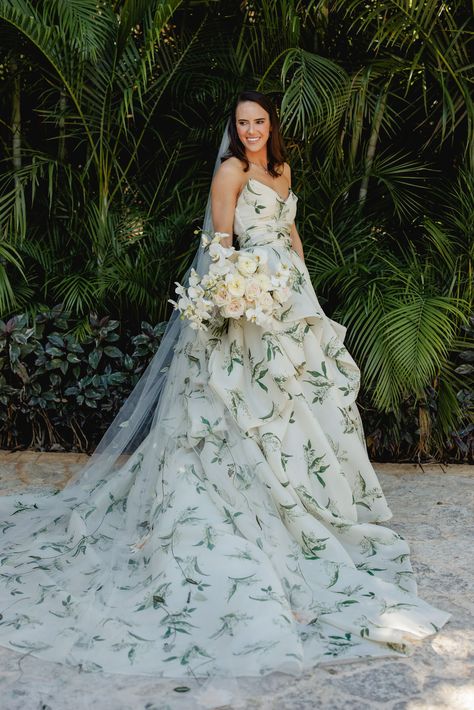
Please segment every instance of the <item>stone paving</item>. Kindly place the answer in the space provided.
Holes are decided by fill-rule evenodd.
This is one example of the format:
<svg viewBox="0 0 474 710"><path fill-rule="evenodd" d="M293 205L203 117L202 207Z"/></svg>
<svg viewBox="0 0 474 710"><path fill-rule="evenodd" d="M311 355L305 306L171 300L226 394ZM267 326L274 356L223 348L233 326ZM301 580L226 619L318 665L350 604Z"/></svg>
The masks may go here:
<svg viewBox="0 0 474 710"><path fill-rule="evenodd" d="M435 605L452 612L452 618L439 634L418 644L413 656L408 658L363 660L339 665L319 667L301 677L280 681L271 691L248 700L245 707L249 710L411 710L474 710L474 469L468 466L454 465L374 464L394 516L389 525L410 541L413 563L421 596ZM88 710L94 706L102 710L166 710L181 706L171 683L165 695L150 676L129 676L106 674L82 674L78 671L17 654L0 647L0 710ZM88 457L74 454L27 452L0 452L0 494L45 486L62 487L72 473L78 469Z"/></svg>

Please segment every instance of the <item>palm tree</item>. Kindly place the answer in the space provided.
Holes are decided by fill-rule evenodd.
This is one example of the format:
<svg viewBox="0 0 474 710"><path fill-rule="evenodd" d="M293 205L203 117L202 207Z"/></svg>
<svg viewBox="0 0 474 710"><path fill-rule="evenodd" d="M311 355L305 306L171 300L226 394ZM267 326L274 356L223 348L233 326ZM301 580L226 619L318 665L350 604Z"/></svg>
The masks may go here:
<svg viewBox="0 0 474 710"><path fill-rule="evenodd" d="M0 0L0 30L5 60L20 41L29 66L29 80L19 86L33 108L28 117L45 135L38 139L26 121L22 127L21 144L11 145L12 131L3 129L7 157L0 174L0 235L8 255L0 255L0 309L5 315L21 305L61 302L81 319L92 309L104 309L132 323L144 317L150 320L166 317L167 292L195 249L191 235L200 219L216 148L231 100L241 88L260 88L273 96L279 105L296 190L301 197L298 219L312 278L327 312L348 325L348 345L362 365L365 390L376 408L395 418L402 405L412 396L424 433L429 425L424 414L428 392L436 391L438 419L430 420L433 436L419 435L426 453L433 443L440 450L446 437L467 415L456 396L460 383L454 355L465 344L459 334L472 308L472 226L467 216L472 213L473 112L470 88L468 12L463 3L401 0L280 0L208 1L78 0L37 3L30 0ZM0 113L10 127L16 87L11 83L9 93L0 97Z"/></svg>
<svg viewBox="0 0 474 710"><path fill-rule="evenodd" d="M0 205L0 231L29 261L28 283L44 280L44 296L62 300L66 308L82 315L111 297L118 298L158 315L165 299L159 297L161 282L150 293L150 280L142 278L144 269L157 268L163 261L163 227L153 220L151 210L156 207L156 194L141 188L137 176L143 168L144 137L153 132L152 120L177 71L192 47L198 33L175 35L168 22L180 4L179 0L145 3L135 0L119 3L80 0L42 4L1 0L0 7L2 30L25 40L42 76L46 75L38 93L32 92L44 124L55 126L54 143L58 152L15 146L11 168L3 172ZM169 175L178 156L156 133L156 159L160 164L162 182ZM19 291L21 302L32 296L25 284ZM160 277L170 279L165 267ZM146 244L143 249L138 245L142 239ZM159 207L165 210L166 199ZM68 151L71 159L64 161Z"/></svg>
<svg viewBox="0 0 474 710"><path fill-rule="evenodd" d="M378 411L395 414L392 433L398 438L396 414L407 399L413 396L419 416L418 454L426 454L433 446L439 453L455 427L471 418L455 394L464 386L453 355L467 345L461 333L472 310L472 219L463 218L453 225L452 213L474 214L472 173L474 112L471 96L467 25L469 16L462 3L421 2L342 2L313 4L319 54L309 47L287 48L284 41L270 68L279 67L283 93L282 120L292 139L292 164L307 166L300 171L299 182L304 198L303 230L308 264L316 289L334 316L349 325L348 344L362 364L365 388ZM267 11L264 25L252 29L261 47L269 24L282 31L277 15ZM435 422L424 416L432 391L437 399ZM451 164L445 153L454 145L458 164ZM261 86L272 86L270 70L261 80ZM439 179L438 170L442 165L452 181Z"/></svg>

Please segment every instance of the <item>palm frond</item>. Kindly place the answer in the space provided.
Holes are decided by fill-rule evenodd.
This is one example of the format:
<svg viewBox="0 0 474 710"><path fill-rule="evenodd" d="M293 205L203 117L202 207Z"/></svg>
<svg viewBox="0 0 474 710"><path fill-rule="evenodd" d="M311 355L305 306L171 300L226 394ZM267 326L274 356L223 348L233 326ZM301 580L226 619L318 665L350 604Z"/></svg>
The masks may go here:
<svg viewBox="0 0 474 710"><path fill-rule="evenodd" d="M405 79L407 93L415 85L424 98L426 122L433 121L434 114L440 118L432 137L440 135L442 142L452 133L460 121L466 118L468 135L467 147L471 144L474 128L474 102L472 98L471 77L472 67L468 47L471 38L468 31L469 13L464 11L461 3L449 4L432 0L416 3L403 0L384 0L374 3L368 3L363 0L336 0L335 8L350 20L350 29L369 37L369 46L377 56L397 53L407 58L401 69ZM432 94L433 85L437 87L436 99Z"/></svg>
<svg viewBox="0 0 474 710"><path fill-rule="evenodd" d="M428 188L426 179L433 171L427 166L412 158L408 154L400 152L395 154L386 151L376 156L371 167L370 175L377 183L385 188L387 194L390 198L395 213L401 220L415 216L423 209L423 202L424 194Z"/></svg>
<svg viewBox="0 0 474 710"><path fill-rule="evenodd" d="M73 273L60 278L51 279L51 287L55 295L56 300L62 302L64 310L78 315L93 312L100 301L102 292L104 287L101 279L96 276L93 272Z"/></svg>
<svg viewBox="0 0 474 710"><path fill-rule="evenodd" d="M298 48L289 50L284 58L281 74L281 79L285 92L282 99L281 110L282 126L303 140L316 132L334 140L343 114L347 107L350 87L349 77L341 66L328 59Z"/></svg>

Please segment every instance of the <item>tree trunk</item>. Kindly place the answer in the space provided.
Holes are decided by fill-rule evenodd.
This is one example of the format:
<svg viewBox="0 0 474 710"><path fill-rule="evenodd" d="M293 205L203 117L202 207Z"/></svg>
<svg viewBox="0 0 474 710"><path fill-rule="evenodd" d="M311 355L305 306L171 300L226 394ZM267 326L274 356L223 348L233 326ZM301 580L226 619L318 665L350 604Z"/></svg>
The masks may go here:
<svg viewBox="0 0 474 710"><path fill-rule="evenodd" d="M365 165L365 173L361 185L359 195L359 203L362 205L365 201L367 196L369 177L375 154L381 125L386 105L388 89L386 86L379 98L375 112L372 131L367 150Z"/></svg>
<svg viewBox="0 0 474 710"><path fill-rule="evenodd" d="M20 169L22 165L21 146L21 80L16 60L11 60L10 65L13 75L12 111L11 123L12 129L12 161L15 172ZM19 178L15 176L15 182Z"/></svg>
<svg viewBox="0 0 474 710"><path fill-rule="evenodd" d="M363 120L364 108L367 96L368 77L364 77L360 89L355 98L355 106L352 130L352 135L349 158L350 164L353 168L355 164L358 150L362 134L363 126Z"/></svg>

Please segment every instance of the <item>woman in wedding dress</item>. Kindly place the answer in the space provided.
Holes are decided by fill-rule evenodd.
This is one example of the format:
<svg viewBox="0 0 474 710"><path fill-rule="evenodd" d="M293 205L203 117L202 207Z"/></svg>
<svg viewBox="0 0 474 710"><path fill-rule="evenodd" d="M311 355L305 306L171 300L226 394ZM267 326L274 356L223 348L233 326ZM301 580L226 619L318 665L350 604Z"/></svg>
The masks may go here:
<svg viewBox="0 0 474 710"><path fill-rule="evenodd" d="M248 91L238 97L223 144L230 143L228 156L216 170L211 191L213 229L225 234L222 244L229 247L234 233L241 252L264 251L271 270L282 265L292 273L291 297L269 327L241 318L228 320L226 329L197 331L174 314L160 350L88 464L63 490L32 491L0 498L0 644L16 651L92 671L145 675L175 679L189 688L192 681L256 678L273 673L298 674L316 665L411 653L411 642L430 636L446 623L450 615L418 598L406 540L383 524L392 516L368 456L357 401L361 373L344 345L345 327L325 315L312 288L295 222L298 198L293 190L275 108L264 94Z"/></svg>

